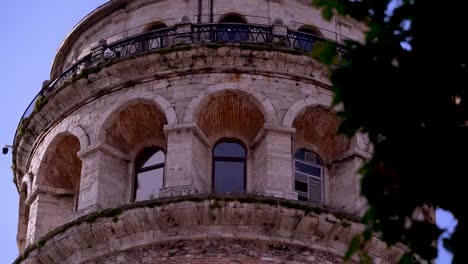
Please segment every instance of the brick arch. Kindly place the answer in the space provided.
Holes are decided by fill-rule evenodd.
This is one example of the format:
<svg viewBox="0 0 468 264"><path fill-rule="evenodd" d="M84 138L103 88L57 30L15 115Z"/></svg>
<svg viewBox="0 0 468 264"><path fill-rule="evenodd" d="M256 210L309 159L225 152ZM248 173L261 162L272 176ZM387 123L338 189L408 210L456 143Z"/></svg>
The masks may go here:
<svg viewBox="0 0 468 264"><path fill-rule="evenodd" d="M192 123L196 121L197 115L201 108L208 102L213 98L223 94L227 92L230 92L238 94L243 95L253 103L255 104L265 117L265 123L273 125L277 125L277 121L276 114L275 110L270 100L260 93L251 90L246 87L239 86L239 83L222 83L215 85L211 86L200 94L191 100L185 112L184 119L184 123Z"/></svg>
<svg viewBox="0 0 468 264"><path fill-rule="evenodd" d="M287 127L291 127L294 121L298 115L304 112L306 108L321 107L325 109L329 109L332 102L332 97L330 96L331 97L326 97L321 100L317 99L313 97L308 97L295 102L293 105L291 105L283 117L282 121L282 125Z"/></svg>
<svg viewBox="0 0 468 264"><path fill-rule="evenodd" d="M174 125L178 123L176 113L173 107L165 98L160 95L156 95L151 92L145 92L136 94L129 93L124 96L125 101L118 103L114 104L108 108L103 114L98 122L96 127L98 127L97 134L93 137L99 141L104 141L105 137L105 127L109 125L113 120L117 114L129 106L140 103L152 104L161 112L162 112L166 120L168 125Z"/></svg>
<svg viewBox="0 0 468 264"><path fill-rule="evenodd" d="M226 90L211 94L209 97L205 97L196 113L196 121L198 126L209 139L216 140L220 138L237 138L250 145L265 123L265 116L257 103L244 93L238 91Z"/></svg>
<svg viewBox="0 0 468 264"><path fill-rule="evenodd" d="M339 118L329 110L320 106L312 106L305 108L302 112L297 115L292 124L292 125L296 130L293 140L294 151L303 148L311 150L319 154L326 164L331 162L337 159L351 147L351 140L344 135L337 135L340 122Z"/></svg>
<svg viewBox="0 0 468 264"><path fill-rule="evenodd" d="M80 182L82 162L77 153L81 150L81 146L85 143L81 143L77 135L67 131L57 134L49 144L45 152L40 167L39 165L37 182L42 185L63 189L75 191L78 189Z"/></svg>
<svg viewBox="0 0 468 264"><path fill-rule="evenodd" d="M100 127L99 140L125 153L129 153L140 147L147 142L155 143L161 147L165 145L164 125L169 123L165 114L154 100L138 98L127 102L112 109Z"/></svg>

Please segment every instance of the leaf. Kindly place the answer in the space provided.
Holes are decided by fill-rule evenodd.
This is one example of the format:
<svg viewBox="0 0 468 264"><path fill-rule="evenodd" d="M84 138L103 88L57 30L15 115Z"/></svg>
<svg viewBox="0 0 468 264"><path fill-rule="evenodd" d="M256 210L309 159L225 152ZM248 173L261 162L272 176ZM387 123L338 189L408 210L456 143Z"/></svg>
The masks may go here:
<svg viewBox="0 0 468 264"><path fill-rule="evenodd" d="M344 259L345 261L349 261L352 256L360 249L363 242L362 236L358 235L354 237L353 238L347 251L344 257Z"/></svg>
<svg viewBox="0 0 468 264"><path fill-rule="evenodd" d="M313 44L313 48L312 51L310 55L312 58L316 59L322 63L329 66L337 63L338 59L338 55L337 48L336 44L330 41L318 40Z"/></svg>
<svg viewBox="0 0 468 264"><path fill-rule="evenodd" d="M417 263L417 262L414 256L413 256L409 254L406 254L402 256L398 263L399 264L412 264Z"/></svg>

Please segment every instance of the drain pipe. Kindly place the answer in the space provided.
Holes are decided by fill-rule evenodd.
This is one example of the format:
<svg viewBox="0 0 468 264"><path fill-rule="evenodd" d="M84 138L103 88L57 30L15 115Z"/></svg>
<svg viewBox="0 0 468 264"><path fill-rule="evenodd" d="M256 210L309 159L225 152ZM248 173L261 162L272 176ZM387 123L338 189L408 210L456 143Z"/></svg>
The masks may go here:
<svg viewBox="0 0 468 264"><path fill-rule="evenodd" d="M211 0L210 5L210 23L213 23L213 17L214 13L213 15L214 5L214 0Z"/></svg>
<svg viewBox="0 0 468 264"><path fill-rule="evenodd" d="M198 12L197 23L201 23L202 9L202 1L204 0L198 0Z"/></svg>

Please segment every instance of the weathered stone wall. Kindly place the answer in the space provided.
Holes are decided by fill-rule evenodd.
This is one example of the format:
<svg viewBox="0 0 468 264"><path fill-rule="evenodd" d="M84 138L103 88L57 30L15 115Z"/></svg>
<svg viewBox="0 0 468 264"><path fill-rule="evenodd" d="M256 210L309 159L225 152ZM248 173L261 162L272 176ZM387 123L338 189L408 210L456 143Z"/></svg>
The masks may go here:
<svg viewBox="0 0 468 264"><path fill-rule="evenodd" d="M336 264L345 263L341 257L319 250L309 249L305 247L283 244L269 243L266 241L256 241L229 239L209 239L181 241L148 247L116 253L111 256L100 258L92 261L86 262L87 264L142 263L153 263L170 264L175 263L198 264L206 264L210 263L223 264L267 264L271 263L320 264Z"/></svg>
<svg viewBox="0 0 468 264"><path fill-rule="evenodd" d="M313 142L306 146L295 140L295 135L308 134L300 130L302 126L293 127L298 116L321 107L328 109L333 95L329 89L325 69L310 57L285 53L278 51L256 51L234 46L211 48L195 46L189 50L177 51L164 55L152 53L145 56L128 59L103 68L98 72L68 84L49 97L49 101L29 122L28 129L35 129L37 134L22 138L19 149L23 154L23 159L18 159L18 166L34 176L28 201L33 201L37 195L41 176L39 168L44 165L43 161L49 152L49 147L57 137L66 134L74 135L79 140L80 150L77 154L82 162L80 189L77 208L67 220L51 221L46 229L54 228L69 220L90 212L132 202L134 152L147 143L156 144L166 151L165 180L159 196L176 196L212 192L212 148L219 139L225 137L236 137L247 145L247 192L291 199L298 199L294 190L294 177L292 171L292 152L301 147L308 147L320 154L331 147L325 142ZM326 161L337 164L335 169L326 171L324 183L325 205L336 207L351 213L362 211L363 203L359 196L357 168L360 163L345 163L369 152L355 140L345 144L348 148L327 157ZM233 126L231 118L225 122L212 122L211 118L226 118L226 112L222 108L227 103L222 100L216 115L207 115L206 126L214 124L224 132L205 135L206 131L197 125L201 113L214 111L206 105L223 96L238 95L239 102L247 101L252 109L258 109L258 121L250 120L252 129L239 123ZM143 129L150 124L144 117L133 118L129 125L120 125L109 134L108 130L121 118L138 116L125 109L138 109L141 104L156 110L165 121L164 130L160 124L140 131L138 121ZM32 225L28 230L30 244L43 232ZM318 127L327 127L329 112L321 110L327 118L319 118L313 123ZM124 134L139 134L153 131L154 138L150 136L141 142L136 138ZM34 205L30 214L30 221L36 221ZM328 144L334 143L333 136L327 132ZM249 119L249 113L239 113L245 119ZM127 142L124 148L119 148L119 142ZM109 142L109 135L119 135ZM72 104L67 98L75 98Z"/></svg>
<svg viewBox="0 0 468 264"><path fill-rule="evenodd" d="M331 108L332 95L327 68L303 53L272 46L209 43L205 45L176 46L107 61L103 58L94 68L84 70L53 91L47 91L28 120L22 123L15 145L16 181L21 192L18 244L21 252L29 245L17 262L32 263L340 263L352 237L362 231L363 226L335 215L288 201L298 199L294 190L293 153L300 148L308 148L323 156L326 164L323 182L324 200L323 206L358 216L365 204L359 196L359 179L356 170L371 153L368 142L360 135L352 140L334 135L338 122ZM362 41L365 26L336 16L330 21L323 20L318 10L305 0L113 0L99 8L80 22L67 37L59 49L52 68L51 79L56 77L79 59L91 53L101 40L112 42L147 31L150 26L160 22L168 26L182 25L176 31L191 27L190 23L209 22L213 10L213 22L217 22L228 14L238 14L251 24L274 25L272 31L286 33L287 29L297 30L305 26L315 29L317 34L341 43L344 37ZM218 141L225 138L234 138L242 142L247 151L246 170L246 193L278 198L283 200L221 199L194 198L183 201L170 198L197 195L210 195L213 189L212 150ZM134 203L135 160L141 150L149 146L159 147L165 154L164 177L158 200ZM377 263L394 263L402 253L402 249L395 247L388 249L375 237L365 248ZM197 9L200 2L202 6L199 14Z"/></svg>
<svg viewBox="0 0 468 264"><path fill-rule="evenodd" d="M238 261L242 263L342 263L341 258L346 251L352 237L363 230L364 226L329 213L317 211L311 213L308 206L293 210L292 204L282 200L257 200L251 197L249 201L238 201L234 198L223 198L216 200L199 198L195 201L180 201L172 200L150 201L123 208L123 212L115 210L83 217L58 230L52 232L26 251L26 257L18 259L16 263L121 263L125 262L134 263L203 263L210 261L217 263L228 263ZM404 249L396 247L387 248L385 244L377 239L373 239L364 245L366 250L376 263L395 263L402 254Z"/></svg>

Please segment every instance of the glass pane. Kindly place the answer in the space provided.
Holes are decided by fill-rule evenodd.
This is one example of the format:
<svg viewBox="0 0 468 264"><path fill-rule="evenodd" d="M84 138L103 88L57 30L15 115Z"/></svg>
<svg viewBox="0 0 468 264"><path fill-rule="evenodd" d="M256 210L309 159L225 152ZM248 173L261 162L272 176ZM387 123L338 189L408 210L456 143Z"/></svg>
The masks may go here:
<svg viewBox="0 0 468 264"><path fill-rule="evenodd" d="M244 162L215 161L214 166L214 181L215 193L229 193L227 192L236 193L244 193Z"/></svg>
<svg viewBox="0 0 468 264"><path fill-rule="evenodd" d="M298 191L304 192L308 192L308 184L305 182L297 181L296 179L295 184L295 190Z"/></svg>
<svg viewBox="0 0 468 264"><path fill-rule="evenodd" d="M163 152L161 151L157 151L159 152L154 153L143 165L141 168L149 167L150 166L162 163L165 161L165 156Z"/></svg>
<svg viewBox="0 0 468 264"><path fill-rule="evenodd" d="M294 158L297 159L304 160L305 158L304 159L305 155L305 151L307 150L303 149L299 149L301 150L296 151L294 155Z"/></svg>
<svg viewBox="0 0 468 264"><path fill-rule="evenodd" d="M304 163L296 161L295 162L295 169L296 171L319 177L321 177L321 168L316 166L311 165Z"/></svg>
<svg viewBox="0 0 468 264"><path fill-rule="evenodd" d="M241 158L245 157L245 150L243 146L238 143L232 142L222 142L215 147L214 152L214 156L217 157L241 157Z"/></svg>
<svg viewBox="0 0 468 264"><path fill-rule="evenodd" d="M136 174L137 180L136 178L135 197L135 201L147 200L157 198L159 197L159 191L162 187L163 179L163 175L164 167L156 169Z"/></svg>
<svg viewBox="0 0 468 264"><path fill-rule="evenodd" d="M305 149L301 149L297 151L296 151L294 155L294 158L302 161L307 161L307 162L322 166L323 166L323 163L320 157L315 152L309 151Z"/></svg>
<svg viewBox="0 0 468 264"><path fill-rule="evenodd" d="M298 195L298 200L301 201L308 201L308 198L304 196Z"/></svg>

